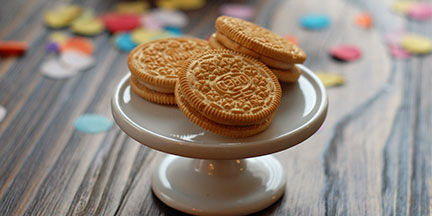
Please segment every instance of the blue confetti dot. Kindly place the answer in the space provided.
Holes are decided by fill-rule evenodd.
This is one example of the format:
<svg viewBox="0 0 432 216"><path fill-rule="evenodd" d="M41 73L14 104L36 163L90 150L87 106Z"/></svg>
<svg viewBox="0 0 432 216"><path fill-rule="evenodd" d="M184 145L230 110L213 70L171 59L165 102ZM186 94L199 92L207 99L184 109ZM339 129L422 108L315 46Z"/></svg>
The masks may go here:
<svg viewBox="0 0 432 216"><path fill-rule="evenodd" d="M172 34L176 36L181 36L182 34L182 30L180 28L172 26L165 26L164 29L165 30Z"/></svg>
<svg viewBox="0 0 432 216"><path fill-rule="evenodd" d="M109 119L104 116L99 115L95 114L86 114L82 115L74 121L74 125L76 129L76 130L87 133L97 133L104 132L112 128L113 124L112 120Z"/></svg>
<svg viewBox="0 0 432 216"><path fill-rule="evenodd" d="M318 30L327 28L330 24L330 19L327 15L317 14L309 14L311 15L306 15L301 17L299 22L302 27L306 29L313 30Z"/></svg>
<svg viewBox="0 0 432 216"><path fill-rule="evenodd" d="M129 52L133 50L138 44L137 44L134 42L133 41L130 33L119 34L115 39L115 43L117 47L120 51Z"/></svg>

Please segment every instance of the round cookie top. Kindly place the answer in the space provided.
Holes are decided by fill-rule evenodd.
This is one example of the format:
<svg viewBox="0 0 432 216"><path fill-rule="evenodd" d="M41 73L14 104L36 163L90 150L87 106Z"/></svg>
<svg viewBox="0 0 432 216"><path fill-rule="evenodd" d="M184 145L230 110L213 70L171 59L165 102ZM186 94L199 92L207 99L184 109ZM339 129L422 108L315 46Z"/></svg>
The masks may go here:
<svg viewBox="0 0 432 216"><path fill-rule="evenodd" d="M180 90L185 99L194 109L198 110L201 114L209 119L221 124L230 125L251 125L260 123L271 116L277 109L280 103L281 97L281 88L275 75L261 62L251 57L229 50L212 50L196 56L187 63L184 66L179 74L179 83Z"/></svg>
<svg viewBox="0 0 432 216"><path fill-rule="evenodd" d="M215 26L218 32L223 34L230 39L241 45L250 49L262 55L286 62L295 63L303 63L307 56L301 48L275 33L267 29L250 22L238 18L223 16L219 16L216 20Z"/></svg>
<svg viewBox="0 0 432 216"><path fill-rule="evenodd" d="M174 88L177 78L178 73L183 63L194 55L200 52L211 49L207 41L195 38L185 37L181 38L169 38L153 41L140 45L130 52L128 59L128 66L132 74L139 79L154 85L158 86Z"/></svg>

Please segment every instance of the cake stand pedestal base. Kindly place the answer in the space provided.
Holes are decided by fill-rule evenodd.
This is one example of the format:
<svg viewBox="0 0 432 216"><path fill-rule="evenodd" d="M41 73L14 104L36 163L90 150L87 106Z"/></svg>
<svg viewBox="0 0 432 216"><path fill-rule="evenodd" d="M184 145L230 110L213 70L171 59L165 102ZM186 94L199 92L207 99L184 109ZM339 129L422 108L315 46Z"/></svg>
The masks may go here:
<svg viewBox="0 0 432 216"><path fill-rule="evenodd" d="M197 215L244 215L259 211L269 206L278 200L284 193L286 180L285 173L281 165L277 159L272 156L265 156L236 160L205 160L188 158L171 155L167 155L160 158L157 163L152 178L152 188L156 196L169 206L178 210L188 213Z"/></svg>

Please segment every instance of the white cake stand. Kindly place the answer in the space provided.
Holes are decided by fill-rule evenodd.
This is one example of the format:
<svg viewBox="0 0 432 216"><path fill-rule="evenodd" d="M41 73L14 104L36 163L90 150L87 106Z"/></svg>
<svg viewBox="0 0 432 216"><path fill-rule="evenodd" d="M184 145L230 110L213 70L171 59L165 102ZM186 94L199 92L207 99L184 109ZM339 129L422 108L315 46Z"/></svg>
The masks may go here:
<svg viewBox="0 0 432 216"><path fill-rule="evenodd" d="M152 176L152 188L156 196L169 206L184 212L197 215L240 215L249 214L264 209L278 200L283 194L285 189L286 177L283 167L273 156L268 155L297 145L315 133L322 124L326 116L328 103L325 89L317 77L308 69L302 65L298 65L304 72L296 84L282 84L283 93L281 104L270 127L262 133L248 138L236 139L220 136L204 130L189 121L181 111L174 106L166 106L154 104L143 99L131 92L129 84L129 75L123 78L118 87L112 100L112 112L115 120L122 130L139 142L149 147L172 155L162 155L158 161Z"/></svg>

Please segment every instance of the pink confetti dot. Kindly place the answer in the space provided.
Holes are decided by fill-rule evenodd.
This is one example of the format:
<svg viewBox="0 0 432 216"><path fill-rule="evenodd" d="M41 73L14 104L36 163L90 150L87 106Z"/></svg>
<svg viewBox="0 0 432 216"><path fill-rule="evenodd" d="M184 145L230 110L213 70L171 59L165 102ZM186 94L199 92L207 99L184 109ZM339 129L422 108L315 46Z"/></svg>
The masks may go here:
<svg viewBox="0 0 432 216"><path fill-rule="evenodd" d="M356 60L361 57L361 53L362 54L359 48L353 45L339 45L331 48L330 47L329 53L331 56L339 60L346 61L352 61Z"/></svg>
<svg viewBox="0 0 432 216"><path fill-rule="evenodd" d="M394 44L390 44L389 47L391 55L395 58L400 59L406 59L412 56L411 55L411 54L397 45Z"/></svg>
<svg viewBox="0 0 432 216"><path fill-rule="evenodd" d="M424 3L420 3L413 5L408 11L408 16L415 20L424 21L429 20L432 16L432 4Z"/></svg>
<svg viewBox="0 0 432 216"><path fill-rule="evenodd" d="M254 8L250 6L241 4L225 4L221 6L220 12L223 16L224 15L245 19L248 19L254 16L255 12Z"/></svg>

